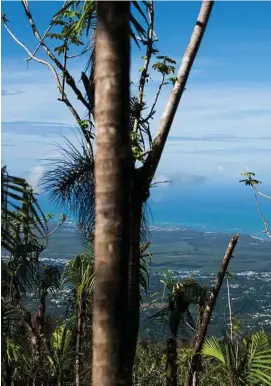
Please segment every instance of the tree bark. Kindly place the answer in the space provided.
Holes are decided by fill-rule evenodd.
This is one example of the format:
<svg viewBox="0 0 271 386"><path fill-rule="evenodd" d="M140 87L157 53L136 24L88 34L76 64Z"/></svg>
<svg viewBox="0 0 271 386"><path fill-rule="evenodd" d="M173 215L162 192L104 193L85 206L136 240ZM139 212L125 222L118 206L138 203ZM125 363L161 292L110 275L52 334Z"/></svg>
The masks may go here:
<svg viewBox="0 0 271 386"><path fill-rule="evenodd" d="M177 386L177 373L178 369L177 364L177 338L173 336L168 339L167 344L167 354L166 375L166 386Z"/></svg>
<svg viewBox="0 0 271 386"><path fill-rule="evenodd" d="M136 178L134 178L134 182L131 209L131 216L132 220L130 236L131 240L131 247L129 259L128 284L128 307L127 314L125 346L123 348L123 355L125 360L126 376L126 385L132 385L132 376L134 360L136 353L139 326L140 312L140 285L139 281L140 269L140 243L142 219L142 208L143 202L140 193L140 187L137 188Z"/></svg>
<svg viewBox="0 0 271 386"><path fill-rule="evenodd" d="M195 381L193 382L193 378L196 380L198 377L196 373L199 371L201 360L200 353L202 349L205 338L215 304L221 288L227 269L229 263L239 238L239 233L238 235L233 236L229 244L224 257L219 271L215 281L213 289L210 296L209 301L205 309L202 319L201 325L197 328L195 344L194 345L193 355L188 370L184 386L196 385Z"/></svg>
<svg viewBox="0 0 271 386"><path fill-rule="evenodd" d="M83 320L83 315L82 302L78 305L77 314L77 322L76 341L76 348L75 367L75 384L76 386L80 386L80 369L81 343L82 334Z"/></svg>
<svg viewBox="0 0 271 386"><path fill-rule="evenodd" d="M112 2L102 1L97 3L97 27L95 52L96 56L95 81L95 110L97 146L95 168L95 235L94 245L95 261L95 289L93 303L93 343L92 386L117 386L126 384L125 379L125 364L124 360L125 332L128 303L128 265L130 249L130 236L131 180L132 160L129 131L129 87L130 57L129 27L130 3L126 1L120 2Z"/></svg>
<svg viewBox="0 0 271 386"><path fill-rule="evenodd" d="M202 4L199 15L188 45L182 60L175 83L161 119L156 136L154 139L152 148L145 163L144 168L146 169L149 176L149 183L151 183L159 163L167 138L173 121L180 101L184 91L192 67L202 40L213 7L214 1L203 1Z"/></svg>

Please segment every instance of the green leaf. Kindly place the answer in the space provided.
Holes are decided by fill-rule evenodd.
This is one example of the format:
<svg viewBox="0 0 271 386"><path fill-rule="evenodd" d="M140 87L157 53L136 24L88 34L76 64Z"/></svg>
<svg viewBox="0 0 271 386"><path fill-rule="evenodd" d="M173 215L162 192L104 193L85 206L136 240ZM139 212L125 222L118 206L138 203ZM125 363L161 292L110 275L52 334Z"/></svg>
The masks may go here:
<svg viewBox="0 0 271 386"><path fill-rule="evenodd" d="M219 361L225 365L226 363L226 361L219 342L217 338L216 337L212 337L208 339L207 339L204 344L203 346L202 353L203 355L215 358Z"/></svg>

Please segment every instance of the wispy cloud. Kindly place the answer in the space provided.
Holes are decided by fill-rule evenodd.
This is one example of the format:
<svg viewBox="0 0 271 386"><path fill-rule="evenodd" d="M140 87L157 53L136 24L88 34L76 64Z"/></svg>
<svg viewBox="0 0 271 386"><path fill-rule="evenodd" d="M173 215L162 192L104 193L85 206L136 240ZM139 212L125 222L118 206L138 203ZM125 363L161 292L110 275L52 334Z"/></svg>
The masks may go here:
<svg viewBox="0 0 271 386"><path fill-rule="evenodd" d="M271 119L271 87L267 84L245 83L213 83L209 75L209 82L189 82L174 120L168 141L159 168L159 173L167 175L169 170L178 173L198 176L207 175L214 179L236 179L246 166L264 176L269 175L269 167L271 160L271 154L269 150ZM24 170L33 168L36 164L38 159L50 158L52 153L56 154L56 143L63 143L60 134L67 136L71 139L77 131L75 122L64 104L57 100L57 91L51 74L45 70L17 71L13 72L15 80L6 69L3 73L2 81L4 90L23 90L24 94L14 93L7 98L3 98L2 105L3 132L4 140L14 145L13 149L5 146L3 157L17 168L24 162ZM157 105L155 117L152 122L152 131L154 135L169 94L169 88L165 88L161 98ZM155 97L156 87L146 87L146 100L149 107ZM76 100L72 100L84 118L85 111ZM76 80L81 73L75 69ZM16 161L14 155L20 162Z"/></svg>
<svg viewBox="0 0 271 386"><path fill-rule="evenodd" d="M20 90L16 91L15 91L3 89L1 91L1 96L11 96L21 94L24 92Z"/></svg>

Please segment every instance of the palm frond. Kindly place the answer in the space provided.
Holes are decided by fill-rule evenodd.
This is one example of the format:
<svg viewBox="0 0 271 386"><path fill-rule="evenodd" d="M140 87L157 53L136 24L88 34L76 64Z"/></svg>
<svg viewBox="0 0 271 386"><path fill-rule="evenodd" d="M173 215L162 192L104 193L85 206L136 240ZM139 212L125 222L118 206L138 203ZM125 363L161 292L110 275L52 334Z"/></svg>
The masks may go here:
<svg viewBox="0 0 271 386"><path fill-rule="evenodd" d="M46 217L40 207L32 189L24 179L12 176L7 173L6 167L1 167L1 174L2 181L1 190L1 217L2 247L11 253L14 253L19 244L22 244L22 240L30 240L35 241L35 236L39 235L43 238L48 232ZM15 233L17 233L17 237L15 237Z"/></svg>
<svg viewBox="0 0 271 386"><path fill-rule="evenodd" d="M263 381L265 385L271 385L271 349L269 346L268 339L267 335L263 332L258 332L253 334L248 345L248 374L247 379L249 384L256 384Z"/></svg>
<svg viewBox="0 0 271 386"><path fill-rule="evenodd" d="M94 160L92 154L89 153L83 138L80 144L80 150L77 149L70 141L66 140L67 145L66 148L60 148L63 158L52 161L50 165L51 167L44 175L42 181L42 185L45 191L49 192L49 195L52 201L59 205L63 206L75 216L77 217L79 224L86 227L89 231L93 230L94 224Z"/></svg>
<svg viewBox="0 0 271 386"><path fill-rule="evenodd" d="M226 364L226 360L223 352L219 342L217 338L216 337L212 337L208 339L207 338L203 346L202 353L204 355L208 357L216 358L219 361L224 365Z"/></svg>

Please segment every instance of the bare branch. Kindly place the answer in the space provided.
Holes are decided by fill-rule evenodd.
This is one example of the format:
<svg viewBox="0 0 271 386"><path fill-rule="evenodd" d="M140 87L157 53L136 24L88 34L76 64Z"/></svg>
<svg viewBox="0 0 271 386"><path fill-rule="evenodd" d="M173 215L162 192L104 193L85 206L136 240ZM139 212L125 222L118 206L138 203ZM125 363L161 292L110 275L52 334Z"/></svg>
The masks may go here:
<svg viewBox="0 0 271 386"><path fill-rule="evenodd" d="M165 76L165 74L163 74L162 79L157 91L153 104L149 113L147 117L143 119L143 123L148 122L150 118L154 115L155 111L154 110L156 105L161 92L162 88L164 84Z"/></svg>
<svg viewBox="0 0 271 386"><path fill-rule="evenodd" d="M41 239L47 239L55 233L63 224L66 220L66 216L64 216L61 222L49 233L42 237L36 236L36 238Z"/></svg>
<svg viewBox="0 0 271 386"><path fill-rule="evenodd" d="M213 7L214 1L203 1L201 7L197 21L191 36L190 41L183 57L181 65L178 72L178 75L161 119L156 136L153 142L152 150L147 159L144 166L150 184L158 166L171 126L184 90L193 64L202 40Z"/></svg>
<svg viewBox="0 0 271 386"><path fill-rule="evenodd" d="M197 379L196 375L199 371L200 355L207 331L211 318L213 310L221 288L225 275L227 271L228 265L231 259L239 238L239 233L238 235L233 236L228 246L223 259L220 269L218 273L207 305L205 308L201 323L198 327L194 347L194 351L188 371L184 386L192 386L192 382L193 378Z"/></svg>
<svg viewBox="0 0 271 386"><path fill-rule="evenodd" d="M28 56L30 57L26 59L27 62L31 60L32 59L32 55L33 57L37 52L41 46L41 42L40 41L38 45L31 56ZM51 29L53 25L51 22L44 34L42 38L42 43L46 37L48 33Z"/></svg>
<svg viewBox="0 0 271 386"><path fill-rule="evenodd" d="M265 227L265 230L262 232L265 233L270 239L271 237L270 227L268 222L260 208L259 201L257 195L257 193L255 193L255 197L256 205L258 211L260 215L262 220Z"/></svg>
<svg viewBox="0 0 271 386"><path fill-rule="evenodd" d="M44 60L37 57L33 54L31 52L14 34L9 28L6 23L7 22L2 21L3 24L6 30L16 43L26 51L29 56L28 60L30 58L41 64L42 64L48 67L52 72L56 81L58 90L59 90L61 97L62 98L58 98L58 100L66 104L70 111L74 117L80 128L82 120L74 107L71 103L64 91L65 77L66 75L67 77L67 72L64 66L61 65L64 70L63 73L63 84L62 84L55 68L52 64ZM81 128L81 129L89 147L91 147L90 141L90 137L89 136L84 129Z"/></svg>
<svg viewBox="0 0 271 386"><path fill-rule="evenodd" d="M271 196L266 195L258 190L255 186L256 185L251 185L258 195L259 195L267 199L271 200Z"/></svg>
<svg viewBox="0 0 271 386"><path fill-rule="evenodd" d="M144 88L145 86L148 73L148 69L151 57L153 50L153 45L154 39L153 41L154 25L154 11L153 0L151 0L148 6L149 21L148 32L148 37L146 43L146 53L144 61L143 70L142 70L140 79L139 84L138 97L137 101L139 109L138 110L138 115L135 117L133 129L134 132L138 132L139 125L140 121L140 115L141 113L144 94Z"/></svg>
<svg viewBox="0 0 271 386"><path fill-rule="evenodd" d="M21 0L22 4L24 8L27 18L32 29L34 35L37 39L40 44L43 48L46 53L49 57L62 72L65 73L66 81L66 82L72 89L76 95L78 100L89 110L89 105L87 101L83 96L81 92L77 86L76 85L74 80L67 69L61 63L51 51L48 47L44 42L40 34L37 29L36 24L34 23L32 15L29 9L28 2L27 0Z"/></svg>
<svg viewBox="0 0 271 386"><path fill-rule="evenodd" d="M61 85L59 77L54 67L48 62L39 58L38 58L32 54L28 48L17 38L9 28L6 23L7 22L3 22L3 24L5 28L9 34L17 44L23 48L29 55L31 58L32 59L50 68L50 69L53 73L57 83L58 86L61 90Z"/></svg>
<svg viewBox="0 0 271 386"><path fill-rule="evenodd" d="M70 59L78 57L84 54L90 50L91 48L91 46L88 47L84 49L84 50L77 54L71 55L67 55L67 59Z"/></svg>
<svg viewBox="0 0 271 386"><path fill-rule="evenodd" d="M172 181L170 180L166 180L164 181L158 181L151 184L151 187L153 187L159 184L172 183Z"/></svg>

